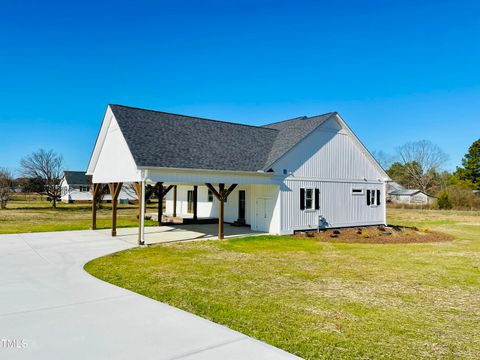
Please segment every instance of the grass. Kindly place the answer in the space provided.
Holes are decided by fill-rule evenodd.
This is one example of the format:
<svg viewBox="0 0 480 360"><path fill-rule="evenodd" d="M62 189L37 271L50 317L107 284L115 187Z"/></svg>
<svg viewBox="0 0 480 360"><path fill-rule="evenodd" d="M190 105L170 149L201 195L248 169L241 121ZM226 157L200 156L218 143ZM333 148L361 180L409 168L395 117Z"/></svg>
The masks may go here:
<svg viewBox="0 0 480 360"><path fill-rule="evenodd" d="M50 203L38 196L24 195L15 195L9 203L6 209L0 210L0 234L34 232L74 230L84 230L91 228L91 205L87 204L72 204L58 203L56 209L52 209ZM117 227L133 227L138 226L138 218L137 220L138 209L138 205L119 205L118 210ZM111 204L103 204L101 209L97 211L97 226L99 229L111 227ZM147 220L145 225L155 225L155 222ZM154 212L153 205L150 211Z"/></svg>
<svg viewBox="0 0 480 360"><path fill-rule="evenodd" d="M326 243L310 238L303 239L273 236L248 237L239 239L168 244L133 249L97 259L86 265L86 270L102 279L209 319L305 358L366 359L377 358L400 359L434 358L447 359L479 359L480 353L480 213L390 209L388 215L390 223L410 225L448 232L456 237L454 241L445 243L391 245Z"/></svg>

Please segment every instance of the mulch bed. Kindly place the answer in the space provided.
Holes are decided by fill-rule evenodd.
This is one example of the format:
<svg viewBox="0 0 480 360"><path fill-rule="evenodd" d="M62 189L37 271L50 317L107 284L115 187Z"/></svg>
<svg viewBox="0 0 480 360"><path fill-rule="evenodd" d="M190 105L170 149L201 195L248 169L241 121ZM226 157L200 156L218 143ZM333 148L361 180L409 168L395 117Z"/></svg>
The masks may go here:
<svg viewBox="0 0 480 360"><path fill-rule="evenodd" d="M397 226L390 226L386 227L380 226L371 226L369 227L341 228L342 229L330 229L318 232L314 231L301 232L294 235L295 237L304 238L315 238L324 242L347 243L389 244L422 243L444 242L453 240L453 236L443 233L426 229L422 229Z"/></svg>

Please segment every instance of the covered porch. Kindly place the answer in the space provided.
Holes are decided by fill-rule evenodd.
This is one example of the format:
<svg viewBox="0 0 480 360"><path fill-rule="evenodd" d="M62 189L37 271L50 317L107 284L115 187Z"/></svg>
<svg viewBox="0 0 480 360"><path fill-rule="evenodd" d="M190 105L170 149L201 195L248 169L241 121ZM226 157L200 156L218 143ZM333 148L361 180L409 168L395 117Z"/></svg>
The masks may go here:
<svg viewBox="0 0 480 360"><path fill-rule="evenodd" d="M138 244L143 246L147 234L145 227L146 190L152 189L159 200L156 215L159 227L163 226L164 214L173 218L181 216L195 225L203 219L216 220L216 237L222 239L226 236L224 224L238 221L238 225L251 225L253 230L278 233L280 228L279 191L280 179L266 167L267 158L277 134L275 130L264 128L184 116L115 105L108 105L86 174L92 176L93 191L92 214L92 229L96 229L97 195L108 185L112 199L112 236L117 236L117 200L123 185L132 184L138 199ZM177 199L181 187L187 187L186 209L182 208L181 199ZM209 196L209 212L205 213L202 201L197 200L199 196ZM244 196L244 216L238 211L239 196Z"/></svg>
<svg viewBox="0 0 480 360"><path fill-rule="evenodd" d="M112 195L112 223L111 236L124 237L131 242L132 236L136 237L138 245L143 245L162 242L218 238L275 232L279 216L275 212L278 203L279 185L272 185L271 174L229 174L210 171L182 171L154 170L140 171L142 181L131 182L138 196L138 213L139 225L138 229L117 229L117 203L116 198L125 184L121 182L94 183L93 189L94 195L92 205L92 229L96 229L97 194L103 187L108 186ZM148 213L148 218L157 221L158 227L145 227L146 209L146 200L145 196L147 189L153 192L158 200L157 211ZM215 182L221 180L226 182Z"/></svg>

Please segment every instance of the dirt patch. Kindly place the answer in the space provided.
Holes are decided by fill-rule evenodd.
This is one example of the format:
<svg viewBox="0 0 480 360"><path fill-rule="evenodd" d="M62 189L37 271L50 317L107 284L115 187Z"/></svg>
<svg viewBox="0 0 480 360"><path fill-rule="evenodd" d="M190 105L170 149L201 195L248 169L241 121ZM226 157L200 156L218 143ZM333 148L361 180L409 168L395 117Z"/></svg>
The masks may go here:
<svg viewBox="0 0 480 360"><path fill-rule="evenodd" d="M348 243L388 244L420 243L444 242L453 240L453 236L437 231L432 231L426 228L424 229L411 228L396 226L383 227L383 226L378 227L359 227L353 228L331 229L318 232L314 231L301 232L294 235L295 237L306 238L304 237L314 238L325 242Z"/></svg>

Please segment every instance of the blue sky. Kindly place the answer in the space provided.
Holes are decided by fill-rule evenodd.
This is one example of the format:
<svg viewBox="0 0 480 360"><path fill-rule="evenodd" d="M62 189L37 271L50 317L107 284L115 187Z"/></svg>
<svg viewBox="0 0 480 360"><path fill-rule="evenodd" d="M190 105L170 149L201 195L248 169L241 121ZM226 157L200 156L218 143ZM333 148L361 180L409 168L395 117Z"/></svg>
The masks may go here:
<svg viewBox="0 0 480 360"><path fill-rule="evenodd" d="M292 117L338 111L370 150L393 153L396 147L410 140L430 139L450 155L449 169L454 169L472 142L480 137L480 3L476 1L233 1L76 1L1 1L0 9L0 165L16 170L22 157L39 148L53 149L62 154L70 170L85 169L107 104L115 103L257 125Z"/></svg>

